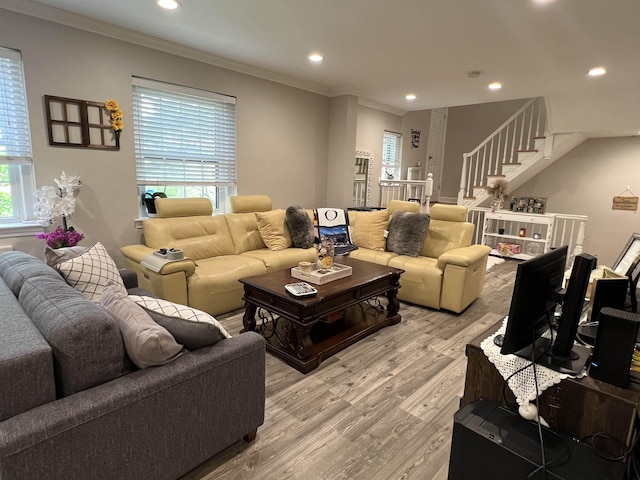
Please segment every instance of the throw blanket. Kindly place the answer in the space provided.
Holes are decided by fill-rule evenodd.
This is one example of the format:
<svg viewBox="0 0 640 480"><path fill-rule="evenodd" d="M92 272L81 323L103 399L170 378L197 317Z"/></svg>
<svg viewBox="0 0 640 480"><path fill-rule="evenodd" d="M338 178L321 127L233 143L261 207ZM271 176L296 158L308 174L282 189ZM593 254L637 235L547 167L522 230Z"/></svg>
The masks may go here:
<svg viewBox="0 0 640 480"><path fill-rule="evenodd" d="M331 238L334 242L334 248L335 254L341 255L346 254L358 247L352 244L349 232L348 217L346 211L342 209L328 208L319 208L314 210L314 234L318 240L323 237Z"/></svg>

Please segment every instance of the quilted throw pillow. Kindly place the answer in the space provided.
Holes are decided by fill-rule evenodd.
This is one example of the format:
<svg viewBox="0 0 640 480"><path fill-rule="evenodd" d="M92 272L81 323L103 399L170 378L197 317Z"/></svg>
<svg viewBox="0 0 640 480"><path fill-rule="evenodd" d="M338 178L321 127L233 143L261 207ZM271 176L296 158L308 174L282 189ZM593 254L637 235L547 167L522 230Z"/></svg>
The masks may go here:
<svg viewBox="0 0 640 480"><path fill-rule="evenodd" d="M146 296L130 295L130 299L145 310L155 322L168 330L178 342L182 344L189 350L195 350L215 343L231 336L217 320L207 313L184 305L178 304L161 299Z"/></svg>
<svg viewBox="0 0 640 480"><path fill-rule="evenodd" d="M294 248L295 247L305 249L312 247L314 243L314 236L313 223L309 215L306 210L299 206L289 206L285 212L285 220L290 232Z"/></svg>
<svg viewBox="0 0 640 480"><path fill-rule="evenodd" d="M117 290L122 293L128 294L118 268L102 244L98 242L85 252L69 260L58 263L55 267L62 275L69 284L90 300L96 303L100 303L100 298L106 284L110 281L114 283Z"/></svg>
<svg viewBox="0 0 640 480"><path fill-rule="evenodd" d="M388 228L387 247L387 251L395 252L401 255L407 255L412 257L416 257L420 254L424 240L426 236L430 221L430 215L400 211L396 211L392 215Z"/></svg>

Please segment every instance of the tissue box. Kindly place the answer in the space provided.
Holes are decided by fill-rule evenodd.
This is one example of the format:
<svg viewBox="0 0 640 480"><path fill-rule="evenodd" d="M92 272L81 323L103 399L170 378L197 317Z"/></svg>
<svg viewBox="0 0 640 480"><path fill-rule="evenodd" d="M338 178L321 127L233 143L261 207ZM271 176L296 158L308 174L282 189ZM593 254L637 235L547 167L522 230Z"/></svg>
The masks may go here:
<svg viewBox="0 0 640 480"><path fill-rule="evenodd" d="M513 255L521 253L521 245L517 244L500 242L497 247L498 252L503 255Z"/></svg>

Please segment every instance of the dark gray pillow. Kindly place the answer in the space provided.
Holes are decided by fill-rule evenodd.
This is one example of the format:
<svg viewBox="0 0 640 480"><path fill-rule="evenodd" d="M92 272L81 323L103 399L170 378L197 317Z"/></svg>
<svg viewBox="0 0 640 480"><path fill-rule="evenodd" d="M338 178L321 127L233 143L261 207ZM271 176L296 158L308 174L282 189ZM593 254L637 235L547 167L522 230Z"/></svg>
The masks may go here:
<svg viewBox="0 0 640 480"><path fill-rule="evenodd" d="M314 238L313 223L306 210L299 206L291 206L286 209L285 216L285 221L289 229L294 247L306 249L312 247L314 243Z"/></svg>
<svg viewBox="0 0 640 480"><path fill-rule="evenodd" d="M214 344L230 336L221 324L213 317L207 313L193 308L164 300L147 296L129 295L130 299L142 308L159 325L169 331L178 342L182 344L189 350L193 350Z"/></svg>
<svg viewBox="0 0 640 480"><path fill-rule="evenodd" d="M392 216L388 227L387 250L402 255L407 255L413 257L419 256L430 222L430 215L400 211L395 211Z"/></svg>

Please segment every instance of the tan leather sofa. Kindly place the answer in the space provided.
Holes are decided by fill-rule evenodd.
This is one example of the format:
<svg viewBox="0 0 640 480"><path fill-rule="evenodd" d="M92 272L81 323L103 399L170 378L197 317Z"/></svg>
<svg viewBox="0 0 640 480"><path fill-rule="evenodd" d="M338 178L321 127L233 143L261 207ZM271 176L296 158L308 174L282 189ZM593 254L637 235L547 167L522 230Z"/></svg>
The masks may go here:
<svg viewBox="0 0 640 480"><path fill-rule="evenodd" d="M301 261L315 261L317 257L315 249L288 248L277 251L267 249L259 230L256 212L271 212L272 208L270 197L263 195L246 195L231 198L232 213L213 216L211 204L208 199L156 199L157 216L143 221L144 244L126 246L121 249L129 267L137 272L140 286L166 299L206 311L214 315L228 312L243 306L242 296L243 290L238 278L294 267ZM466 206L434 205L431 212L431 223L419 257L411 257L389 252L359 248L349 254L354 258L405 269L398 296L401 300L433 308L461 312L481 294L490 247L471 244L474 225L466 221ZM167 263L157 272L142 265L143 259L159 248L176 248L184 251L186 259ZM391 202L388 209L392 213L395 209L414 211L420 207L415 202ZM349 223L356 228L359 219L368 212L349 211Z"/></svg>
<svg viewBox="0 0 640 480"><path fill-rule="evenodd" d="M463 206L439 204L434 204L430 210L431 220L419 257L412 257L387 251L377 251L359 248L350 254L354 258L405 269L400 281L401 287L398 293L398 298L404 301L437 309L443 309L458 313L470 305L480 295L484 283L487 261L490 249L487 245L471 245L475 225L466 221L467 208ZM418 203L393 200L387 205L390 212L400 210L417 212L420 207ZM359 212L350 212L349 219L352 229L357 228L359 219L367 213Z"/></svg>

